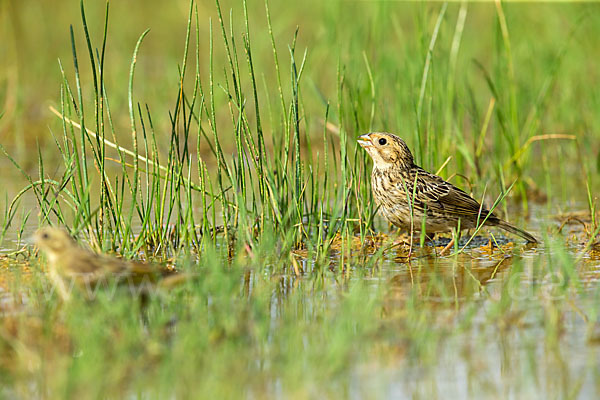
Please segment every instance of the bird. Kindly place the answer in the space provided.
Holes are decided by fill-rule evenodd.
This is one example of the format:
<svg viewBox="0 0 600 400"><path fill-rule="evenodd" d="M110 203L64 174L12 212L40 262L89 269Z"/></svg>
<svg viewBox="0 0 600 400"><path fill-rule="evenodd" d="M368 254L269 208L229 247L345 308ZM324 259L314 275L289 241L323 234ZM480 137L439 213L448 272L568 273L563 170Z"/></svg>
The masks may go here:
<svg viewBox="0 0 600 400"><path fill-rule="evenodd" d="M485 225L498 227L521 237L530 243L539 243L534 236L502 219L484 207L480 203L465 192L442 178L416 165L412 153L404 140L394 134L383 132L373 132L362 135L358 138L359 145L364 148L373 161L371 180L372 193L380 214L395 226L409 231L418 232L422 231L423 219L427 237L432 238L435 233L450 231L475 228L483 222Z"/></svg>
<svg viewBox="0 0 600 400"><path fill-rule="evenodd" d="M96 293L96 289L100 286L120 285L127 284L132 292L140 294L145 293L151 288L162 286L170 287L186 276L175 271L159 265L142 262L124 260L116 257L103 254L98 254L79 246L73 237L64 229L46 226L36 231L32 238L34 243L46 256L48 264L47 270L49 278L62 300L66 301L71 299L74 287L84 292L85 297L92 298Z"/></svg>

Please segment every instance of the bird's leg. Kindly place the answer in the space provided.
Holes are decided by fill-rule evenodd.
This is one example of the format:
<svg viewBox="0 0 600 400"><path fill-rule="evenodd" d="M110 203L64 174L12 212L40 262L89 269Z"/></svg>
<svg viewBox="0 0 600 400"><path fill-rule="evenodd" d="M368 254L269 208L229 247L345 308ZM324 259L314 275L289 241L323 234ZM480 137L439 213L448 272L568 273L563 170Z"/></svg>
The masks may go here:
<svg viewBox="0 0 600 400"><path fill-rule="evenodd" d="M460 232L457 233L455 229L453 229L452 232L452 240L441 250L440 255L443 256L447 254L449 250L453 247L456 241L460 239Z"/></svg>
<svg viewBox="0 0 600 400"><path fill-rule="evenodd" d="M454 246L455 240L454 233L451 241L441 250L440 254L441 256L445 256L450 249Z"/></svg>

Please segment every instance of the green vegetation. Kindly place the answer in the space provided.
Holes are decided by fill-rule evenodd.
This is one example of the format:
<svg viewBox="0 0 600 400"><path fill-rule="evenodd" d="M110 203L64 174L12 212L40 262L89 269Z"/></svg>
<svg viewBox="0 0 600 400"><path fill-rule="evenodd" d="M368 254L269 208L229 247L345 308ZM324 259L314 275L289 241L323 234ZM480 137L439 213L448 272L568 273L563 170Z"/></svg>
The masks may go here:
<svg viewBox="0 0 600 400"><path fill-rule="evenodd" d="M0 342L0 393L9 397L264 397L422 397L426 398L515 396L582 397L598 394L598 299L596 181L600 119L596 92L599 17L596 4L529 5L492 3L303 2L286 4L217 1L183 4L69 4L59 13L45 5L2 3L15 64L8 64L0 88L0 132L11 140L1 142L3 175L21 186L8 185L1 236L8 255L2 271ZM404 136L420 163L490 203L516 223L520 215L546 244L528 250L493 237L502 246L474 248L448 258L436 257L433 248L422 247L408 263L405 247L392 245L380 231L390 231L376 216L369 185L370 160L354 141L359 134L384 129ZM43 272L44 261L30 248L21 248L21 236L46 223L65 226L96 250L172 263L198 278L175 290L152 298L144 308L128 295L102 295L92 303L79 298L61 305ZM49 101L52 111L34 126L25 106ZM52 47L39 42L32 51L23 44L29 32L60 38ZM47 81L22 82L17 74L51 76ZM39 132L36 143L29 131Z"/></svg>

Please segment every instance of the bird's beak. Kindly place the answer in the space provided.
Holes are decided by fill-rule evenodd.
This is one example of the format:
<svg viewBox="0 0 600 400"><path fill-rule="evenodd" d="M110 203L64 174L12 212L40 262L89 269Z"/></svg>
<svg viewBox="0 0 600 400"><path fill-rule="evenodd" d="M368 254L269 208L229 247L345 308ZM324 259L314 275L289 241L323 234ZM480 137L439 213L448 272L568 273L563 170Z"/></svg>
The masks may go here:
<svg viewBox="0 0 600 400"><path fill-rule="evenodd" d="M369 134L365 134L360 136L357 141L361 147L365 148L372 147L372 143Z"/></svg>

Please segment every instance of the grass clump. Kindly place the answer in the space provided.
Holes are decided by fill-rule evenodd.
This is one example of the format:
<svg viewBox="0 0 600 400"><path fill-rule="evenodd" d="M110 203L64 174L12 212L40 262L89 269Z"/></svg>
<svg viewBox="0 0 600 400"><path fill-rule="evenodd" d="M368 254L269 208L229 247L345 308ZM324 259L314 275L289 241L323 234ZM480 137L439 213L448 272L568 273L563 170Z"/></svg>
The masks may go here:
<svg viewBox="0 0 600 400"><path fill-rule="evenodd" d="M114 114L106 85L109 11L107 4L99 42L90 35L83 2L81 6L83 44L71 27L72 77L60 62L62 78L60 105L52 110L62 119L62 133L52 133L52 140L62 159L62 168L48 170L45 151L38 151L38 178L19 166L29 184L11 203L9 214L22 194L33 190L40 208L39 224L57 221L85 234L97 248L117 250L131 256L141 250L159 257L169 256L183 248L199 250L207 240L214 242L221 232L230 249L252 247L266 231L277 232L285 249L305 247L320 253L327 248L334 235L360 232L362 237L373 228L374 207L369 187L366 155L352 144L356 135L375 129L401 130L415 151L416 161L430 169L450 170L449 162L474 178L466 182L475 192L487 193L483 181L503 198L513 183L526 211L530 196L541 190L532 176L522 174L533 154L541 152L534 143L553 143L577 138L571 134L540 134L544 108L560 83L559 74L580 25L576 25L544 66L545 76L538 89L519 81L509 23L512 7L472 5L425 7L413 13L423 40L401 45L416 61L401 63L393 57L383 33L397 25L373 27L371 32L384 45L382 54L362 51L359 66L340 57L330 67L326 84L315 78L314 63L323 58L318 46L311 65L310 48L300 49L300 30L293 32L286 53L275 35L269 2L265 2L266 25L257 29L245 2L240 3L242 19L232 11L227 16L218 0L215 5L216 18L204 23L199 16L197 4L190 3L177 82L166 124L161 114L159 131L149 105L137 100L134 89L142 85L134 77L148 31L141 33L131 55L128 84L116 89L120 96L126 95L129 127L122 127L123 113ZM497 29L491 39L496 45L492 59L475 59L476 77L459 72L466 66L463 54L475 47L465 32L471 13L476 24L488 17ZM416 86L410 90L387 87L391 71L406 71ZM546 180L547 197L557 187L570 186L565 176L557 183L551 178ZM331 100L318 90L316 99L311 84L333 89ZM393 109L406 120L398 122L389 118ZM388 5L374 5L372 9L385 13ZM255 40L263 50L259 57L254 49ZM567 142L567 157L575 156ZM498 205L507 213L506 201ZM268 46L272 57L265 61Z"/></svg>

